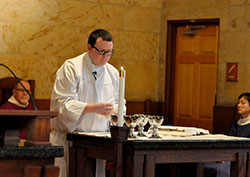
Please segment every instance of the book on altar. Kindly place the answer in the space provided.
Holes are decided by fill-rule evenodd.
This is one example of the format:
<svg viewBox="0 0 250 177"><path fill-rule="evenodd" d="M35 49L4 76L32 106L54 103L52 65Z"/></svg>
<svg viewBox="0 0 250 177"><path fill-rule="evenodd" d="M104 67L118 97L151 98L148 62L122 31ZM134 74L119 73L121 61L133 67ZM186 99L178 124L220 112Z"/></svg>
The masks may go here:
<svg viewBox="0 0 250 177"><path fill-rule="evenodd" d="M192 127L176 126L169 125L165 125L163 126L159 126L159 133L160 135L164 135L181 136L191 136L202 135L206 135L210 134L209 131L201 128Z"/></svg>

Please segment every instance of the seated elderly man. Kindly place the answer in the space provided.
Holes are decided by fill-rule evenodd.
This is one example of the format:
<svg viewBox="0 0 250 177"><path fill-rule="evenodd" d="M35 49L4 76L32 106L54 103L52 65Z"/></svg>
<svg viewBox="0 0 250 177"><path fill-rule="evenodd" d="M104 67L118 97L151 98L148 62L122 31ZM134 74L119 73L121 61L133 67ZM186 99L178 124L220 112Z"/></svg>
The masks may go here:
<svg viewBox="0 0 250 177"><path fill-rule="evenodd" d="M10 110L33 110L33 106L32 103L28 102L30 101L30 97L26 91L24 89L20 83L17 83L13 89L12 90L13 95L9 98L7 102L0 106L0 111L1 109ZM21 81L21 82L27 90L31 93L31 87L28 81L22 80ZM26 134L27 134L25 129L19 133L19 138L22 139L26 139ZM12 131L7 131L10 132Z"/></svg>
<svg viewBox="0 0 250 177"><path fill-rule="evenodd" d="M29 102L30 98L30 96L28 94L21 85L20 83L17 83L13 89L12 90L13 95L8 99L8 101L1 106L0 105L0 109L18 110L33 110L33 105ZM31 88L30 83L24 80L21 80L21 82L28 91L30 92Z"/></svg>

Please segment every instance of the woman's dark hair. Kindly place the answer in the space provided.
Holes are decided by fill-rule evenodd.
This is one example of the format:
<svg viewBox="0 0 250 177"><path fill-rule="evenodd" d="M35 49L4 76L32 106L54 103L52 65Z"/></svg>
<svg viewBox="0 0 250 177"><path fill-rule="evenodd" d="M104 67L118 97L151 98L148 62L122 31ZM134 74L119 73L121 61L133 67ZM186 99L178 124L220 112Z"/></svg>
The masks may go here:
<svg viewBox="0 0 250 177"><path fill-rule="evenodd" d="M247 92L240 94L240 96L238 98L238 100L242 98L243 96L249 103L250 105L250 93L248 92Z"/></svg>
<svg viewBox="0 0 250 177"><path fill-rule="evenodd" d="M94 30L90 35L88 39L88 44L89 44L93 47L95 45L97 38L101 37L103 41L111 41L109 42L113 41L112 36L109 32L103 29L96 29L98 30Z"/></svg>

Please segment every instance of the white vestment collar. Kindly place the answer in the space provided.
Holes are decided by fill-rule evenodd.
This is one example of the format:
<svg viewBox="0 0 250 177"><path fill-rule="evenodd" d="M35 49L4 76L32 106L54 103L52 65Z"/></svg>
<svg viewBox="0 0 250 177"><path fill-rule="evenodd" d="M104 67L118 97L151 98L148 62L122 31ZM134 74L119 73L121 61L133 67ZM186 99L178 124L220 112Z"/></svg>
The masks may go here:
<svg viewBox="0 0 250 177"><path fill-rule="evenodd" d="M26 103L26 105L23 105L18 102L13 95L8 99L9 102L20 107L24 108L28 106L29 104L29 102Z"/></svg>
<svg viewBox="0 0 250 177"><path fill-rule="evenodd" d="M95 72L96 73L96 77L97 79L101 77L103 74L105 70L105 65L103 66L98 66L93 63L87 51L87 65L90 70L91 73Z"/></svg>
<svg viewBox="0 0 250 177"><path fill-rule="evenodd" d="M245 125L249 124L250 122L250 116L249 116L245 118L240 118L237 122L237 124L242 126Z"/></svg>

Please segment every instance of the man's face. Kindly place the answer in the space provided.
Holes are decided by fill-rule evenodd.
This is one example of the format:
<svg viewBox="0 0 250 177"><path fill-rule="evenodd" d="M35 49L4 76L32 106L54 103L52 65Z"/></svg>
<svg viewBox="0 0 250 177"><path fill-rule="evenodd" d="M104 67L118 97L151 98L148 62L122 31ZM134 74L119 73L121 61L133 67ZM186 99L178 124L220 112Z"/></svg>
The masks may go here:
<svg viewBox="0 0 250 177"><path fill-rule="evenodd" d="M17 87L13 89L13 95L18 102L23 105L25 105L29 102L30 96L29 96L21 85L22 84L18 83ZM25 81L21 81L21 82L30 93L30 85L29 83Z"/></svg>
<svg viewBox="0 0 250 177"><path fill-rule="evenodd" d="M244 118L249 116L250 114L250 106L248 101L243 95L243 97L239 99L237 107L238 109L238 113Z"/></svg>
<svg viewBox="0 0 250 177"><path fill-rule="evenodd" d="M110 59L112 55L113 46L113 42L111 41L103 41L101 37L97 38L96 42L93 48L89 43L88 46L88 53L93 63L97 66L102 66L106 64ZM105 54L103 54L103 51L105 51Z"/></svg>

